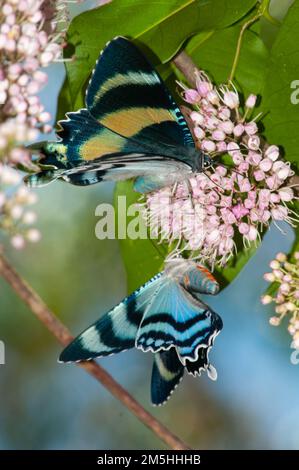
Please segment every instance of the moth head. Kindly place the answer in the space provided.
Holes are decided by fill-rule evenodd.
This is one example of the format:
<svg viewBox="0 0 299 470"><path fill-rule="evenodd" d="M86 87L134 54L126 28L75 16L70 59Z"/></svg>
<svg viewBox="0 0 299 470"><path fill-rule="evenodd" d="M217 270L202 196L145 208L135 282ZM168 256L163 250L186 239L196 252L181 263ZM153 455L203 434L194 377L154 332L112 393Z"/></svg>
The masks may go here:
<svg viewBox="0 0 299 470"><path fill-rule="evenodd" d="M211 167L212 167L212 160L210 156L206 154L203 154L203 169L205 170Z"/></svg>

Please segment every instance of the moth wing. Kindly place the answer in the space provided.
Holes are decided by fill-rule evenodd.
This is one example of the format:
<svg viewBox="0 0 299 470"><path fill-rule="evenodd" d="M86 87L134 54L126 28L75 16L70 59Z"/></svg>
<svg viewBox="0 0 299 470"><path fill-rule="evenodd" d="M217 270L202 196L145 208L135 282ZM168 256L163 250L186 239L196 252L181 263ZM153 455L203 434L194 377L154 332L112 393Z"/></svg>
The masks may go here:
<svg viewBox="0 0 299 470"><path fill-rule="evenodd" d="M76 362L118 353L135 346L135 339L141 319L147 306L155 293L159 285L160 273L108 312L71 342L62 352L58 361L65 362Z"/></svg>
<svg viewBox="0 0 299 470"><path fill-rule="evenodd" d="M151 381L151 400L153 405L163 405L169 398L182 379L184 372L184 367L178 358L175 348L172 348L167 351L162 351L155 354Z"/></svg>
<svg viewBox="0 0 299 470"><path fill-rule="evenodd" d="M150 141L173 146L177 145L194 147L194 142L186 121L177 105L158 74L141 52L132 42L123 37L117 37L109 42L101 54L92 75L86 94L86 106L95 119L108 128L124 136L141 142Z"/></svg>
<svg viewBox="0 0 299 470"><path fill-rule="evenodd" d="M160 279L161 287L157 296L153 300L146 310L139 327L136 339L136 346L144 351L158 352L162 350L167 350L174 346L183 365L186 365L186 360L195 361L198 359L198 352L201 347L209 347L222 327L222 319L206 305L195 297L178 283L165 275Z"/></svg>

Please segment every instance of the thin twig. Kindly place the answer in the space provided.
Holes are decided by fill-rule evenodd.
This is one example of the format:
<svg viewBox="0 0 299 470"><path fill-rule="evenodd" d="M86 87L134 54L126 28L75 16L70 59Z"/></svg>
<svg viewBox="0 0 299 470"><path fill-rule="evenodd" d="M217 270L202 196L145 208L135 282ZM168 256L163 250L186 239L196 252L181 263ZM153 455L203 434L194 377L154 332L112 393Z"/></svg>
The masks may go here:
<svg viewBox="0 0 299 470"><path fill-rule="evenodd" d="M119 384L113 378L106 370L93 361L86 361L76 364L84 369L97 380L107 389L142 422L153 431L155 435L167 444L171 449L180 450L189 450L188 446L148 412ZM32 288L16 271L2 253L0 253L0 275L7 281L17 294L27 305L34 314L58 340L64 346L68 345L73 339L72 335L66 327L47 306L39 296Z"/></svg>
<svg viewBox="0 0 299 470"><path fill-rule="evenodd" d="M254 23L257 19L261 17L262 15L263 14L259 13L258 14L243 24L242 28L241 28L237 43L236 50L231 70L228 80L229 83L232 82L235 76L236 69L239 61L240 54L242 43L243 37L245 32L250 25Z"/></svg>
<svg viewBox="0 0 299 470"><path fill-rule="evenodd" d="M229 83L233 81L235 76L236 71L239 60L241 49L243 37L246 30L254 23L260 18L265 15L267 16L267 19L272 18L269 12L269 8L270 0L262 0L256 14L242 25L239 35L234 58L230 74L228 78Z"/></svg>
<svg viewBox="0 0 299 470"><path fill-rule="evenodd" d="M185 76L190 85L196 87L196 78L195 71L198 69L190 57L183 51L182 51L172 60L175 65Z"/></svg>

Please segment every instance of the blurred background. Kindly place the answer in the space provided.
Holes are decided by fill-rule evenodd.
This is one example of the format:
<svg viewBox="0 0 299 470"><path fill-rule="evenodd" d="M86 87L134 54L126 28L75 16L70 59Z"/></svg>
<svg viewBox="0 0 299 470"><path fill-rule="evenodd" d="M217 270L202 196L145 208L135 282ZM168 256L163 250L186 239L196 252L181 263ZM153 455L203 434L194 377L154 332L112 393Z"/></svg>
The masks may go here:
<svg viewBox="0 0 299 470"><path fill-rule="evenodd" d="M223 317L224 329L216 340L210 359L218 370L218 380L214 383L205 376L198 379L186 376L167 405L161 408L153 408L150 404L150 382L152 355L135 350L103 359L99 362L148 409L195 449L299 449L299 367L290 363L290 338L283 328L272 328L268 322L272 310L261 305L259 300L267 285L261 278L268 269L268 264L278 251L289 251L294 237L289 227L282 226L284 234L273 226L266 236L261 247L235 281L218 296L209 299L209 305ZM101 386L76 366L57 364L57 358L61 349L52 337L0 278L0 340L4 341L6 349L6 364L0 366L0 449L159 449L165 446ZM100 202L112 202L113 184L104 184L84 189L57 182L38 191L38 205L39 227L43 235L41 242L27 247L23 252L8 251L8 255L19 271L33 286L49 306L69 327L75 335L126 296L126 278L117 240L97 240L94 231L96 222L95 209ZM49 83L42 93L42 99L48 110L55 116L55 100L64 77L63 64L57 64L49 68ZM291 2L282 0L275 0L271 12L281 19ZM264 32L270 43L276 31L267 25ZM89 7L96 2L84 2L79 9Z"/></svg>

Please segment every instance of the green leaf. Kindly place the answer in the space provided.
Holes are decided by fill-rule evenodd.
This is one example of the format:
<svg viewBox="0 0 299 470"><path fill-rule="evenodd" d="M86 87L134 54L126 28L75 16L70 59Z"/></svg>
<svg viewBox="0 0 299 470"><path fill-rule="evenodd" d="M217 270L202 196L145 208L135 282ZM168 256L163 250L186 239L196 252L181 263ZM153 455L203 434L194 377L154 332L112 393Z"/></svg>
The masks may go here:
<svg viewBox="0 0 299 470"><path fill-rule="evenodd" d="M240 31L242 25L238 24L223 30L212 32L204 37L202 33L193 37L187 44L186 51L192 58L197 66L201 69L206 71L217 84L227 83L236 50L237 43ZM255 32L249 30L244 33L238 65L235 78L243 93L260 93L263 87L269 58L269 53L263 42Z"/></svg>
<svg viewBox="0 0 299 470"><path fill-rule="evenodd" d="M155 248L155 240L151 241L148 239L139 239L133 240L127 237L119 240L123 260L127 274L128 292L132 292L147 281L158 272L163 269L163 262L166 255L162 255L163 251L163 247ZM123 219L119 221L119 215L118 210L119 206L118 201L118 197L122 196L126 196L126 202L127 208L132 204L137 203L141 195L133 191L133 185L131 181L118 182L115 189L114 197L117 220L121 223L122 227L127 227L132 218L127 216Z"/></svg>
<svg viewBox="0 0 299 470"><path fill-rule="evenodd" d="M293 84L295 80L299 80L299 1L295 0L294 4L290 8L282 24L271 51L270 58L270 65L266 79L264 88L262 106L265 113L267 113L264 119L265 131L265 135L270 143L283 146L285 153L285 158L290 161L299 164L299 104L292 103L291 99L293 93L293 100L299 99L298 85ZM292 85L297 87L297 94L295 88L292 88Z"/></svg>
<svg viewBox="0 0 299 470"><path fill-rule="evenodd" d="M139 41L148 47L158 58L162 63L170 60L186 39L196 32L221 28L233 23L243 16L256 4L256 0L194 0L165 0L158 3L141 0L119 0L115 2L111 2L99 8L85 12L73 19L68 31L68 46L65 53L66 57L75 57L75 60L66 63L67 78L63 88L63 96L69 98L69 102L66 108L62 109L66 104L64 100L58 113L59 117L67 111L76 109L82 105L81 91L85 88L88 78L101 51L107 42L117 35L123 35ZM68 88L67 93L64 88Z"/></svg>

